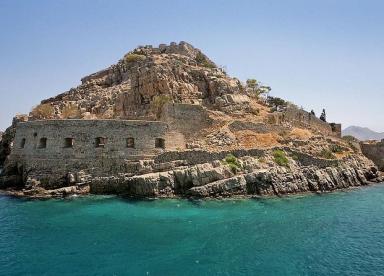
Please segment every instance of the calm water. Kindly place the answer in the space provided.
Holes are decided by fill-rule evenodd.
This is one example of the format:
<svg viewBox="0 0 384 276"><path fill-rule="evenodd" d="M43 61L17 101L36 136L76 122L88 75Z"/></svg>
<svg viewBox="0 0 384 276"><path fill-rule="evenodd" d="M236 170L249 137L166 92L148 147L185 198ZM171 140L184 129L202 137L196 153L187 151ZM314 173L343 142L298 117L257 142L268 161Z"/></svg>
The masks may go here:
<svg viewBox="0 0 384 276"><path fill-rule="evenodd" d="M0 196L0 275L190 275L341 275L384 275L384 184L361 189L319 196L290 197L281 199L218 201L159 200L153 201L130 201L112 197L90 197L65 200L30 201Z"/></svg>

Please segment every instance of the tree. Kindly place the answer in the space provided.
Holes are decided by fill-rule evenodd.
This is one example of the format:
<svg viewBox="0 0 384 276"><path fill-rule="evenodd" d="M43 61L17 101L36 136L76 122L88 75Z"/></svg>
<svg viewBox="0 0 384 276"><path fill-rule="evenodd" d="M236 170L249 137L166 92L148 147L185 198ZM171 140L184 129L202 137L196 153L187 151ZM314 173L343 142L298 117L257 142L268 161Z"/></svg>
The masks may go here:
<svg viewBox="0 0 384 276"><path fill-rule="evenodd" d="M246 82L246 91L251 93L258 98L261 94L267 94L271 91L271 87L264 85L263 85L255 79L248 79Z"/></svg>
<svg viewBox="0 0 384 276"><path fill-rule="evenodd" d="M324 108L320 117L320 121L321 120L325 122L326 122L326 113Z"/></svg>
<svg viewBox="0 0 384 276"><path fill-rule="evenodd" d="M316 116L315 112L313 111L315 110L311 110L310 114L311 112L311 115Z"/></svg>
<svg viewBox="0 0 384 276"><path fill-rule="evenodd" d="M279 109L283 109L287 107L288 106L288 102L278 97L273 97L269 96L267 99L268 106L269 105L272 109L274 111L278 111Z"/></svg>

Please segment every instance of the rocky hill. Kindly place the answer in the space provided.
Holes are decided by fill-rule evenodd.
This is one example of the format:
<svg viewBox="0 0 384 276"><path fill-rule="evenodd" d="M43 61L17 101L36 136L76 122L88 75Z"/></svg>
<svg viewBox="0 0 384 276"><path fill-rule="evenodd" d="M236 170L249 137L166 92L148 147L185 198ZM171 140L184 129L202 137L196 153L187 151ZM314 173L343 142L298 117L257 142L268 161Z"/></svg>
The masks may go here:
<svg viewBox="0 0 384 276"><path fill-rule="evenodd" d="M42 101L42 104L49 104L55 108L51 118L64 118L69 114L65 114L65 108L71 105L76 105L80 112L75 116L85 118L155 119L157 114L155 106L160 96L165 100L177 103L198 103L209 106L215 103L216 98L228 93L233 94L243 89L238 79L228 77L223 70L218 68L204 53L185 42L179 44L161 45L157 48L149 46L140 47L128 53L117 63L106 69L82 78L82 84L76 88L70 90L55 97Z"/></svg>
<svg viewBox="0 0 384 276"><path fill-rule="evenodd" d="M271 88L253 79L243 83L236 78L231 77L198 49L185 42L156 47L146 46L139 47L128 53L115 64L106 69L82 78L82 85L43 101L27 115L15 116L11 126L5 131L0 147L0 166L5 162L5 169L0 180L0 188L19 186L21 195L55 196L85 191L95 193L122 193L134 196L189 196L276 195L310 191L319 192L362 185L381 178L373 163L362 155L358 143L349 139L341 139L341 125L322 121L314 115L282 99L267 96ZM163 145L149 151L157 154L144 155L134 148L137 155L114 158L123 151L114 145L102 152L101 159L92 155L91 159L79 158L81 151L72 158L68 151L62 152L62 145L55 147L61 153L54 158L39 151L35 159L36 144L27 155L23 150L26 138L20 141L16 153L12 155L16 129L20 122L40 120L36 125L46 126L45 120L54 119L96 120L104 124L104 119L152 121L158 121L165 125L170 144L175 143L166 149Z"/></svg>
<svg viewBox="0 0 384 276"><path fill-rule="evenodd" d="M230 77L204 54L200 50L185 42L166 44L157 47L147 46L139 47L128 53L117 63L106 69L82 78L82 84L66 92L45 100L29 114L29 120L44 119L127 119L150 120L167 120L166 106L172 104L192 104L202 107L205 111L195 115L200 122L198 127L194 128L189 124L190 132L187 138L188 146L192 148L218 149L264 147L283 145L297 138L301 139L323 134L332 135L332 128L314 116L281 99L263 98L258 95L266 87L257 82L253 86L242 83L236 78Z"/></svg>
<svg viewBox="0 0 384 276"><path fill-rule="evenodd" d="M384 139L384 133L375 132L368 128L355 126L350 126L343 130L342 135L345 136L352 136L361 141L374 140L380 141L380 140Z"/></svg>

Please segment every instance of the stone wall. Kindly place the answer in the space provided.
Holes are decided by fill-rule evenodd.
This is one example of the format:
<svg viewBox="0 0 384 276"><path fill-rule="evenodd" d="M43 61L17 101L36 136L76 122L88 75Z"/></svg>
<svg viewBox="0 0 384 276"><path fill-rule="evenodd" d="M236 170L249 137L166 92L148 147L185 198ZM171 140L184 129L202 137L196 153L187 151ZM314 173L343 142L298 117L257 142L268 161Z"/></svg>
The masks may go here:
<svg viewBox="0 0 384 276"><path fill-rule="evenodd" d="M212 119L210 119L206 110L203 106L195 104L188 104L172 103L164 106L161 118L161 120L168 123L171 129L177 130L187 136L192 136L198 132L202 129L207 127L212 124Z"/></svg>
<svg viewBox="0 0 384 276"><path fill-rule="evenodd" d="M206 151L202 150L195 150L176 152L178 151L169 152L165 152L155 157L154 161L157 163L164 163L173 161L180 160L186 161L189 165L192 165L204 163L211 162L215 160L221 160L225 158L228 154L232 154L238 158L246 156L260 157L265 154L265 150L257 149L240 149L236 150L232 150L215 152Z"/></svg>
<svg viewBox="0 0 384 276"><path fill-rule="evenodd" d="M379 170L384 171L384 140L380 141L382 142L374 142L370 143L364 142L360 143L360 145L362 152L366 157L370 159L378 166Z"/></svg>
<svg viewBox="0 0 384 276"><path fill-rule="evenodd" d="M178 148L183 149L185 146L182 135L174 131L170 132L169 126L165 123L152 121L134 121L112 120L49 120L45 121L34 121L17 124L16 133L14 144L13 154L43 158L95 158L102 156L112 157L123 157L147 155L154 155L160 153L166 149L170 150ZM157 138L164 139L164 148L160 147L156 148L155 141ZM102 147L97 147L96 140L99 137L107 139ZM65 145L65 138L73 139L73 147ZM133 147L127 147L127 138L133 138ZM42 148L41 141L46 137L46 146Z"/></svg>
<svg viewBox="0 0 384 276"><path fill-rule="evenodd" d="M16 165L23 168L24 172L30 175L36 172L40 175L47 174L47 179L60 185L61 181L50 176L51 174L63 178L67 172L85 169L98 174L125 172L128 160L136 160L149 159L156 155L169 150L178 150L186 148L183 135L176 131L170 129L167 123L151 121L98 120L47 120L45 121L33 121L17 124L13 148L7 162L8 167Z"/></svg>
<svg viewBox="0 0 384 276"><path fill-rule="evenodd" d="M289 124L295 127L304 128L308 128L320 133L337 137L341 139L341 124L337 124L333 123L330 124L323 121L318 118L310 113L306 112L306 111L292 106L287 108L281 112L271 114L269 118L269 122L280 125L285 124Z"/></svg>

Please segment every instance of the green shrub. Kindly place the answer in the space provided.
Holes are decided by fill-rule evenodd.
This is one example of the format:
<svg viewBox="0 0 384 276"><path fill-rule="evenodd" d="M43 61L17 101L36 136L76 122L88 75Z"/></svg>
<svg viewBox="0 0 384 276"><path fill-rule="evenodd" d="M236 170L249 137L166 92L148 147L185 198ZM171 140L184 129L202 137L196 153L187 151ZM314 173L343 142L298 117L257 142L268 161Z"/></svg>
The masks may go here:
<svg viewBox="0 0 384 276"><path fill-rule="evenodd" d="M330 146L330 151L334 153L339 153L343 152L343 149L340 145L334 144Z"/></svg>
<svg viewBox="0 0 384 276"><path fill-rule="evenodd" d="M129 53L124 56L124 60L129 63L132 62L136 62L144 60L146 57L143 55L131 53Z"/></svg>
<svg viewBox="0 0 384 276"><path fill-rule="evenodd" d="M354 142L358 143L359 141L358 139L353 136L349 135L345 135L347 136L343 136L342 139L348 142Z"/></svg>
<svg viewBox="0 0 384 276"><path fill-rule="evenodd" d="M291 157L293 160L298 161L299 159L299 158L296 154L292 154Z"/></svg>
<svg viewBox="0 0 384 276"><path fill-rule="evenodd" d="M279 165L279 166L283 166L287 167L289 162L288 158L286 156L285 152L281 150L274 150L273 153L273 155L275 163Z"/></svg>
<svg viewBox="0 0 384 276"><path fill-rule="evenodd" d="M204 67L209 68L216 68L216 65L212 62L211 62L200 52L198 52L195 59L198 64Z"/></svg>
<svg viewBox="0 0 384 276"><path fill-rule="evenodd" d="M327 159L336 159L336 157L331 151L327 149L324 149L320 152L319 157Z"/></svg>
<svg viewBox="0 0 384 276"><path fill-rule="evenodd" d="M228 165L228 166L233 173L236 174L237 172L237 171L241 170L241 165L237 158L232 154L228 154L225 158L224 160L224 164Z"/></svg>
<svg viewBox="0 0 384 276"><path fill-rule="evenodd" d="M170 96L166 95L159 95L154 97L151 103L151 109L153 113L154 114L155 114L157 119L159 119L161 115L164 105L172 100Z"/></svg>

